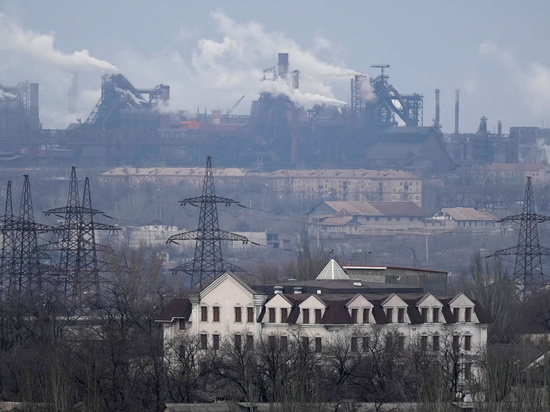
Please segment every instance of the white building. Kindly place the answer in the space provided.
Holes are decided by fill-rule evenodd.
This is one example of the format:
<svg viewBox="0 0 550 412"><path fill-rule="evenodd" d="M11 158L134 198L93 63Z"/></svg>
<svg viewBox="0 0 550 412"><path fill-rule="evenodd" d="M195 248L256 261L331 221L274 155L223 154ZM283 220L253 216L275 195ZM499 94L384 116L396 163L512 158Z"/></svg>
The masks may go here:
<svg viewBox="0 0 550 412"><path fill-rule="evenodd" d="M436 296L431 293L425 293L418 287L351 280L335 261L331 260L327 266L315 280L305 281L291 281L273 285L260 285L251 287L229 271L220 276L197 294L185 299L177 299L171 302L158 320L163 326L165 346L168 350L171 341L181 335L190 333L200 337L200 348L217 350L224 338L230 337L236 345L252 345L260 336L283 342L294 336L302 336L314 351L322 352L324 343L338 334L350 338L351 352L367 350L369 339L374 333L392 332L400 348L414 343L424 350L439 351L443 345L448 345L461 354L464 370L464 378L468 380L476 371L472 361L476 353L487 345L487 326L491 321L489 316L479 304L462 293L455 296Z"/></svg>

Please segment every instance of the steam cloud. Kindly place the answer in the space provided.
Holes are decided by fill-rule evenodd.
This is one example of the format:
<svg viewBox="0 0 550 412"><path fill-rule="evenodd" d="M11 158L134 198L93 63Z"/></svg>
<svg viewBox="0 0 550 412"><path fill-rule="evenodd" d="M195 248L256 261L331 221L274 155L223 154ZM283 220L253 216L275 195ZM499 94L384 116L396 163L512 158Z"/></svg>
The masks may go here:
<svg viewBox="0 0 550 412"><path fill-rule="evenodd" d="M550 68L536 62L533 62L526 66L523 66L512 52L501 48L497 45L491 42L483 42L478 49L478 54L484 59L495 63L504 69L509 79L509 83L516 88L515 92L521 97L525 105L531 109L536 115L550 115Z"/></svg>
<svg viewBox="0 0 550 412"><path fill-rule="evenodd" d="M248 113L251 101L257 98L259 92L266 91L288 95L294 102L307 108L322 103L340 105L349 98L349 79L359 72L345 68L342 63L330 64L315 56L322 51L331 54L335 48L329 40L316 36L310 51L283 33L269 31L256 22L237 22L218 9L210 14L215 27L215 35L205 37L195 28L182 26L171 47L159 47L147 54L128 48L111 51L108 60L117 62L117 67L106 61L92 56L87 50L65 53L56 49L54 34L40 34L22 27L4 14L0 14L0 66L4 66L2 84L13 84L26 80L40 83L41 120L45 128L65 128L70 123L87 117L100 97L100 72L121 72L137 87L150 88L161 83L171 85L170 110L217 109L223 112L243 95L247 95L234 113ZM290 53L290 70L300 70L300 90L295 90L283 81L262 81L263 69L276 65L278 52ZM67 92L71 86L71 76L78 71L80 89L74 113L69 112ZM370 82L365 82L365 96L370 94Z"/></svg>
<svg viewBox="0 0 550 412"><path fill-rule="evenodd" d="M72 54L65 54L54 48L54 39L52 35L37 34L30 31L25 31L10 20L3 14L0 14L0 48L14 50L25 53L39 61L49 63L64 68L72 70L80 68L96 69L112 73L119 71L114 65L91 56L87 50L76 51Z"/></svg>

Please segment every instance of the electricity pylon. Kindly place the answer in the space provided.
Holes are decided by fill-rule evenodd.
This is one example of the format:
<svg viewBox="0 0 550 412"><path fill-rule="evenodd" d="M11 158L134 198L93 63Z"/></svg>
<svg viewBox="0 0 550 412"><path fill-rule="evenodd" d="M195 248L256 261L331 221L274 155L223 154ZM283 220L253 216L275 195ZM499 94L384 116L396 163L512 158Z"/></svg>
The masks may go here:
<svg viewBox="0 0 550 412"><path fill-rule="evenodd" d="M43 213L47 216L54 215L64 219L64 223L56 228L58 235L58 241L41 246L41 250L60 251L60 258L58 267L52 270L57 278L57 284L68 299L74 302L81 300L87 293L96 296L99 292L99 273L106 263L98 260L97 251L111 252L110 247L97 244L95 240L95 230L105 230L114 232L120 229L110 225L101 224L94 221L94 215L99 214L108 217L103 212L92 208L89 179L85 178L85 184L82 205L80 203L76 170L74 166L72 167L66 206L49 210Z"/></svg>
<svg viewBox="0 0 550 412"><path fill-rule="evenodd" d="M510 222L519 223L519 230L518 245L497 251L492 256L516 255L513 278L524 298L529 294L545 286L547 284L542 268L541 255L550 255L550 248L540 246L538 234L538 224L550 220L550 217L537 214L535 210L532 187L531 177L527 177L523 206L521 214L508 216L500 220L500 222Z"/></svg>
<svg viewBox="0 0 550 412"><path fill-rule="evenodd" d="M177 234L170 237L166 242L178 244L178 241L187 240L196 240L195 252L193 260L172 269L172 273L183 272L191 277L191 287L197 286L202 287L226 271L243 272L245 270L222 259L221 241L240 241L244 244L250 242L246 237L219 229L217 203L228 205L235 204L241 206L237 201L215 195L211 157L208 155L205 172L202 196L186 199L179 202L181 206L189 204L200 208L198 230Z"/></svg>
<svg viewBox="0 0 550 412"><path fill-rule="evenodd" d="M19 215L13 215L11 181L8 182L6 197L5 214L0 219L0 231L2 235L2 248L0 254L0 291L3 297L15 297L24 294L31 294L42 287L47 266L40 263L40 259L49 257L39 251L36 234L51 231L53 227L35 223L30 186L29 176L24 174L24 182L21 195Z"/></svg>

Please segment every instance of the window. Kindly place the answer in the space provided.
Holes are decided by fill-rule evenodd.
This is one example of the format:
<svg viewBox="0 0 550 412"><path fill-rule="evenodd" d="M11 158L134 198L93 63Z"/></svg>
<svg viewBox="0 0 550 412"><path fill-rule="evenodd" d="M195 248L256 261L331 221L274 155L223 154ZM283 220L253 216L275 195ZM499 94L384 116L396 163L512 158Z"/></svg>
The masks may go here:
<svg viewBox="0 0 550 412"><path fill-rule="evenodd" d="M433 345L432 347L433 351L439 351L440 345L440 337L438 335L434 335L433 338Z"/></svg>
<svg viewBox="0 0 550 412"><path fill-rule="evenodd" d="M241 347L242 339L241 335L236 334L235 336L234 334L234 344L236 349L240 349Z"/></svg>
<svg viewBox="0 0 550 412"><path fill-rule="evenodd" d="M316 337L315 340L315 352L322 352L322 338L320 337Z"/></svg>
<svg viewBox="0 0 550 412"><path fill-rule="evenodd" d="M207 348L208 339L208 335L206 334L201 334L200 337L201 349L206 350Z"/></svg>
<svg viewBox="0 0 550 412"><path fill-rule="evenodd" d="M367 352L370 346L370 338L368 337L363 337L362 340L362 348L363 352Z"/></svg>
<svg viewBox="0 0 550 412"><path fill-rule="evenodd" d="M309 337L302 337L302 344L304 348L309 348Z"/></svg>
<svg viewBox="0 0 550 412"><path fill-rule="evenodd" d="M460 308L453 308L453 316L454 322L459 322L459 320Z"/></svg>
<svg viewBox="0 0 550 412"><path fill-rule="evenodd" d="M246 346L249 350L253 349L254 343L254 339L253 335L247 335L246 338Z"/></svg>
<svg viewBox="0 0 550 412"><path fill-rule="evenodd" d="M470 351L471 349L471 339L472 337L470 335L466 335L464 338L464 348L466 351Z"/></svg>
<svg viewBox="0 0 550 412"><path fill-rule="evenodd" d="M464 377L466 380L470 380L472 377L472 373L471 362L470 364L469 362L464 364Z"/></svg>
<svg viewBox="0 0 550 412"><path fill-rule="evenodd" d="M288 340L287 336L281 336L280 339L280 350L282 351L286 351L288 347Z"/></svg>
<svg viewBox="0 0 550 412"><path fill-rule="evenodd" d="M459 337L458 335L454 335L453 337L452 346L453 351L458 351L459 347Z"/></svg>
<svg viewBox="0 0 550 412"><path fill-rule="evenodd" d="M184 330L186 329L185 320L186 319L179 319L179 328L180 330Z"/></svg>
<svg viewBox="0 0 550 412"><path fill-rule="evenodd" d="M274 349L276 345L276 337L273 335L269 335L268 338L268 347Z"/></svg>
<svg viewBox="0 0 550 412"><path fill-rule="evenodd" d="M351 312L352 323L356 324L358 319L358 309L352 309Z"/></svg>
<svg viewBox="0 0 550 412"><path fill-rule="evenodd" d="M201 306L201 321L206 322L208 321L208 308L205 306Z"/></svg>
<svg viewBox="0 0 550 412"><path fill-rule="evenodd" d="M422 351L426 351L427 349L428 337L426 336L421 336L421 349Z"/></svg>
<svg viewBox="0 0 550 412"><path fill-rule="evenodd" d="M216 334L214 335L213 336L213 348L214 350L218 350L219 349L220 339L220 335Z"/></svg>
<svg viewBox="0 0 550 412"><path fill-rule="evenodd" d="M465 311L465 322L471 322L472 320L472 308L466 308Z"/></svg>
<svg viewBox="0 0 550 412"><path fill-rule="evenodd" d="M216 307L218 306L214 307L213 308L213 321L215 322L219 322L220 320L220 307Z"/></svg>
<svg viewBox="0 0 550 412"><path fill-rule="evenodd" d="M242 308L240 307L235 307L235 322L242 322Z"/></svg>
<svg viewBox="0 0 550 412"><path fill-rule="evenodd" d="M268 309L269 317L269 323L274 323L276 322L275 315L275 308L270 308Z"/></svg>
<svg viewBox="0 0 550 412"><path fill-rule="evenodd" d="M287 322L288 314L288 309L286 308L281 308L281 323L285 323Z"/></svg>
<svg viewBox="0 0 550 412"><path fill-rule="evenodd" d="M422 315L422 321L425 323L429 322L428 321L428 308L423 308L421 309Z"/></svg>
<svg viewBox="0 0 550 412"><path fill-rule="evenodd" d="M254 308L252 307L247 307L247 322L250 323L254 323Z"/></svg>
<svg viewBox="0 0 550 412"><path fill-rule="evenodd" d="M321 309L315 309L315 322L316 324L320 324L321 323L322 313Z"/></svg>
<svg viewBox="0 0 550 412"><path fill-rule="evenodd" d="M302 323L307 324L309 324L309 309L302 309Z"/></svg>
<svg viewBox="0 0 550 412"><path fill-rule="evenodd" d="M363 323L369 323L369 319L370 311L368 308L364 308L363 311Z"/></svg>
<svg viewBox="0 0 550 412"><path fill-rule="evenodd" d="M184 359L186 359L187 352L186 350L186 346L184 345L180 345L179 348L179 358L183 360Z"/></svg>
<svg viewBox="0 0 550 412"><path fill-rule="evenodd" d="M358 350L358 338L356 337L351 337L351 351L353 352L357 352Z"/></svg>
<svg viewBox="0 0 550 412"><path fill-rule="evenodd" d="M398 350L403 350L405 346L405 336L401 335L399 335L397 340L397 344Z"/></svg>
<svg viewBox="0 0 550 412"><path fill-rule="evenodd" d="M439 308L433 308L433 323L439 323Z"/></svg>
<svg viewBox="0 0 550 412"><path fill-rule="evenodd" d="M392 323L393 321L393 309L391 308L387 308L386 311L387 319L388 323Z"/></svg>
<svg viewBox="0 0 550 412"><path fill-rule="evenodd" d="M398 323L404 323L405 321L405 309L403 308L399 308L398 311Z"/></svg>

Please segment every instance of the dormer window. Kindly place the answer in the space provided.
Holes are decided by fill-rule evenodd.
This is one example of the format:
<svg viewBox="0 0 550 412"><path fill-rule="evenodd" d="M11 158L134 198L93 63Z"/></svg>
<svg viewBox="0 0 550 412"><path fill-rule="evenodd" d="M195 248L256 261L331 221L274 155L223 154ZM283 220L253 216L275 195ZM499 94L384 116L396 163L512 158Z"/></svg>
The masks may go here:
<svg viewBox="0 0 550 412"><path fill-rule="evenodd" d="M429 309L427 308L422 308L421 311L422 315L422 319L423 323L427 323L428 321L428 315Z"/></svg>
<svg viewBox="0 0 550 412"><path fill-rule="evenodd" d="M269 323L275 323L276 321L275 316L276 318L275 308L269 308Z"/></svg>
<svg viewBox="0 0 550 412"><path fill-rule="evenodd" d="M288 314L288 309L286 308L281 308L281 323L285 323L287 322Z"/></svg>
<svg viewBox="0 0 550 412"><path fill-rule="evenodd" d="M364 308L363 311L363 323L365 324L369 323L370 310L368 308Z"/></svg>
<svg viewBox="0 0 550 412"><path fill-rule="evenodd" d="M386 314L388 322L389 323L393 323L393 308L387 308L386 310Z"/></svg>
<svg viewBox="0 0 550 412"><path fill-rule="evenodd" d="M433 308L433 318L432 322L435 323L439 323L439 308Z"/></svg>
<svg viewBox="0 0 550 412"><path fill-rule="evenodd" d="M471 322L472 320L472 308L466 308L465 311L465 322Z"/></svg>
<svg viewBox="0 0 550 412"><path fill-rule="evenodd" d="M351 312L352 323L354 324L358 323L358 309L352 309Z"/></svg>
<svg viewBox="0 0 550 412"><path fill-rule="evenodd" d="M309 319L309 309L302 309L302 323L305 324L309 324L310 320Z"/></svg>
<svg viewBox="0 0 550 412"><path fill-rule="evenodd" d="M459 318L460 312L460 308L453 308L453 316L454 322L458 323L460 319Z"/></svg>
<svg viewBox="0 0 550 412"><path fill-rule="evenodd" d="M186 319L179 319L179 330L184 330L186 329L185 320Z"/></svg>
<svg viewBox="0 0 550 412"><path fill-rule="evenodd" d="M403 308L399 308L398 311L398 323L404 323L405 321L405 309Z"/></svg>
<svg viewBox="0 0 550 412"><path fill-rule="evenodd" d="M315 323L317 324L321 324L322 313L321 309L315 309Z"/></svg>

